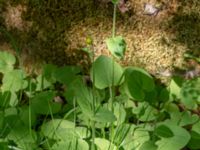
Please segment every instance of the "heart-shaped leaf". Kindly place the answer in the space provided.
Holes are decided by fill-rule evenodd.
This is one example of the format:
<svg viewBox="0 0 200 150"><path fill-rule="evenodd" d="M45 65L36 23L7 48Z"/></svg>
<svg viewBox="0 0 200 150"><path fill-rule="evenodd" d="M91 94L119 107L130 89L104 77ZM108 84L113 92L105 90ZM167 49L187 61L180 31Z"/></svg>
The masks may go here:
<svg viewBox="0 0 200 150"><path fill-rule="evenodd" d="M153 90L155 86L153 78L144 70L139 68L133 67L128 67L125 71L125 84L128 90L129 94L133 99L141 101L144 100L145 96L145 92L149 92Z"/></svg>
<svg viewBox="0 0 200 150"><path fill-rule="evenodd" d="M123 70L121 66L115 62L111 58L101 55L103 56L98 57L93 64L92 67L90 75L92 79L92 80L97 88L102 89L113 86L111 85L113 84L115 86L120 85L120 80L122 76L123 72ZM95 78L95 83L94 81ZM94 80L93 78L94 76Z"/></svg>
<svg viewBox="0 0 200 150"><path fill-rule="evenodd" d="M168 127L173 133L174 135L171 137L167 138L163 137L159 140L156 143L156 144L158 147L158 149L156 150L179 150L183 148L185 146L186 146L190 139L190 135L187 130L183 128L176 125L170 124L165 123L164 125Z"/></svg>

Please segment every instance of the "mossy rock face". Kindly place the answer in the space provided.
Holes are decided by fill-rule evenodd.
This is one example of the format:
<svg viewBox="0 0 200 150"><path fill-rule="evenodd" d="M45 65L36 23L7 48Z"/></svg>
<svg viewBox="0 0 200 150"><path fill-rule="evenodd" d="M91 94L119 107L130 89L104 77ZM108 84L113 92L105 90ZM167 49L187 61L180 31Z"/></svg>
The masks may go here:
<svg viewBox="0 0 200 150"><path fill-rule="evenodd" d="M48 0L44 1L38 0L12 0L4 1L0 0L0 12L4 12L0 16L0 24L13 38L21 50L23 55L27 61L33 62L40 60L60 65L67 64L81 65L87 68L90 62L86 54L79 49L87 46L85 41L87 37L91 37L94 42L94 48L96 52L96 56L103 54L110 55L107 50L105 43L106 38L110 37L112 30L112 4L108 3L102 3L101 0L62 0L56 1ZM178 67L182 67L183 61L182 55L187 51L199 51L200 19L200 2L197 0L184 1L186 0L163 1L164 9L159 12L157 16L148 16L143 14L143 6L146 0L128 0L129 11L123 14L117 11L117 35L123 36L127 43L127 52L125 58L121 63L125 65L134 65L145 68L153 74L161 70L170 69L174 66ZM18 24L11 21L9 26L9 17L5 16L14 13L15 19L18 13ZM8 37L1 33L0 38L2 43L10 41ZM156 5L159 1L151 0L150 3Z"/></svg>

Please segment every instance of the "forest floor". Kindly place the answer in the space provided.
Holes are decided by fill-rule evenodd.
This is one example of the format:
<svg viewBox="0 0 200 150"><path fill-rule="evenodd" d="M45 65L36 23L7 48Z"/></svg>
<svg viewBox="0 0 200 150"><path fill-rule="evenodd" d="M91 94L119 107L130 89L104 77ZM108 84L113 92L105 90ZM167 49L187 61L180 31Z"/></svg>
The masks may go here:
<svg viewBox="0 0 200 150"><path fill-rule="evenodd" d="M106 46L105 39L111 36L112 28L112 20L113 6L109 3L104 3L98 0L94 4L92 0L74 0L70 2L62 0L58 2L54 1L46 1L40 2L24 0L16 1L9 0L6 2L0 2L0 14L1 12L0 22L1 28L5 29L7 34L12 35L14 40L10 40L2 31L0 34L0 41L1 49L12 49L16 47L20 48L24 63L28 68L40 60L53 63L60 65L65 64L82 65L86 69L89 65L89 61L87 55L80 50L87 46L86 41L88 37L93 39L93 46L95 51L95 55L98 56L102 54L106 55L110 55ZM199 57L200 45L200 0L167 0L163 1L153 0L129 0L125 3L129 10L122 14L118 9L117 20L117 30L116 34L124 37L127 44L127 51L124 59L120 64L127 65L132 65L144 68L154 75L159 72L167 70L171 71L175 68L183 68L185 67L183 54L186 52L192 53ZM155 5L161 4L163 9L155 16L144 15L144 3ZM10 42L10 45L5 42Z"/></svg>

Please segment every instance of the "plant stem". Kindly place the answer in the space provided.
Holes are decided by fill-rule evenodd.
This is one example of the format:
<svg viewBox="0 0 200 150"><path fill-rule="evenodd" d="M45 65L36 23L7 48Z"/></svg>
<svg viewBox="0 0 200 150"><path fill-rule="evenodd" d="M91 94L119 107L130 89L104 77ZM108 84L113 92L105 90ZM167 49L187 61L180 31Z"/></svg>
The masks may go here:
<svg viewBox="0 0 200 150"><path fill-rule="evenodd" d="M113 18L113 23L112 32L112 36L114 39L116 32L116 14L117 4L114 4Z"/></svg>
<svg viewBox="0 0 200 150"><path fill-rule="evenodd" d="M95 107L96 103L95 96L96 95L95 92L95 69L93 66L92 70L93 68L93 72L92 76L93 80L92 89L93 95L92 93L93 97L92 106L93 114L93 118L95 115ZM92 120L92 150L95 150L95 131L96 133L95 126L95 122L96 121ZM95 59L94 52L95 54L94 48L92 43L91 49L92 47L92 62L93 64Z"/></svg>
<svg viewBox="0 0 200 150"><path fill-rule="evenodd" d="M110 88L109 87L110 93L110 99L111 111L114 112L113 103L115 95L115 91L114 82L115 81L114 78L114 57L112 57L112 84ZM113 19L112 35L113 39L115 37L116 31L116 12L117 4L114 4ZM113 141L113 135L114 129L114 125L112 122L110 125L110 140L112 144Z"/></svg>

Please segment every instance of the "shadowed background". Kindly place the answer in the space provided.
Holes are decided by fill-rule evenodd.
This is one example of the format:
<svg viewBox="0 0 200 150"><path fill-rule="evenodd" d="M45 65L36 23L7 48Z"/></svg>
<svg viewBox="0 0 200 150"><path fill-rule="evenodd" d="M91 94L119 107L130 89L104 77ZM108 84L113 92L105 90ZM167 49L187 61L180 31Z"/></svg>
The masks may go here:
<svg viewBox="0 0 200 150"><path fill-rule="evenodd" d="M66 64L81 65L86 71L89 66L90 62L86 54L79 49L86 47L86 38L91 37L94 43L94 47L97 57L101 54L110 55L106 47L105 42L106 38L111 37L112 25L112 17L113 7L111 3L100 0L42 0L0 0L0 50L13 50L21 51L21 58L27 71L33 66L44 62L48 63L52 63L60 65ZM124 65L135 65L147 69L150 73L154 74L159 71L166 70L172 70L174 66L179 68L184 67L183 54L187 51L199 57L200 45L200 0L127 0L126 4L128 11L122 14L118 9L117 20L117 30L116 34L124 37L127 43L127 51L124 59L121 63ZM144 15L144 3L147 2L154 5L162 4L163 8L156 16L152 16Z"/></svg>

